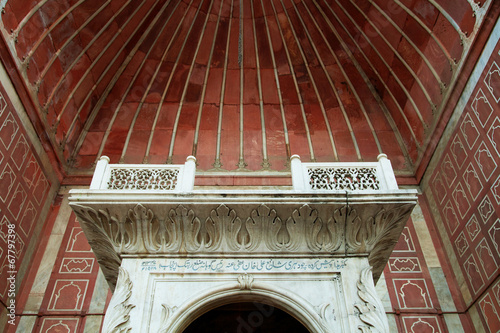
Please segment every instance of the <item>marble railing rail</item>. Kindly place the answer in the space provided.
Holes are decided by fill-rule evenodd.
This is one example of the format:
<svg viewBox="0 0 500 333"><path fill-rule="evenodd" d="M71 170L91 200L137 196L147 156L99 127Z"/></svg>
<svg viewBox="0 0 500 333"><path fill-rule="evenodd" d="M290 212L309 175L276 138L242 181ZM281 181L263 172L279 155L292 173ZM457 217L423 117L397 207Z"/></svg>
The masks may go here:
<svg viewBox="0 0 500 333"><path fill-rule="evenodd" d="M380 154L377 162L347 162L319 163L302 163L298 155L292 155L291 160L291 171L293 190L298 191L370 191L399 190L396 181L390 162L385 154ZM189 156L184 164L173 165L169 164L157 164L153 165L141 164L109 164L109 157L103 156L98 162L90 188L104 190L141 190L146 191L155 190L182 192L189 192L193 190L196 167L195 157Z"/></svg>

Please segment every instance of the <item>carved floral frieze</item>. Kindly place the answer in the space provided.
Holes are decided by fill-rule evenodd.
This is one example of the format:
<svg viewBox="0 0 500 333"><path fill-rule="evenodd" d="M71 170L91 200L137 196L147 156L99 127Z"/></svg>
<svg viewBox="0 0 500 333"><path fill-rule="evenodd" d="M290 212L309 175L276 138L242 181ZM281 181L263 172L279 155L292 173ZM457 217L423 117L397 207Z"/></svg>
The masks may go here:
<svg viewBox="0 0 500 333"><path fill-rule="evenodd" d="M328 254L337 255L352 254L367 255L377 278L384 266L414 205L410 203L394 205L390 204L371 205L370 210L364 206L330 205L314 205L304 204L294 207L279 205L272 206L264 204L256 205L250 210L247 204L230 206L225 204L210 207L206 205L200 206L179 204L168 208L138 203L128 208L119 205L112 209L100 209L81 204L71 203L73 208L100 263L104 273L113 288L121 255L168 254L236 254L255 253L276 255L297 254Z"/></svg>
<svg viewBox="0 0 500 333"><path fill-rule="evenodd" d="M275 210L263 204L252 210L248 218L239 217L235 210L222 204L210 211L209 216L204 219L200 217L192 210L180 205L169 210L166 216L157 216L152 210L141 204L127 211L125 218L121 219L113 215L107 210L96 210L90 207L74 204L73 208L83 226L90 233L105 236L116 252L136 254L149 253L187 253L204 251L211 252L288 252L336 253L344 243L349 253L370 253L381 241L386 243L389 237L396 242L401 228L411 208L411 204L389 210L382 208L374 215L363 221L356 209L345 206L335 209L326 222L318 216L318 211L306 204L294 210L286 220L282 220Z"/></svg>

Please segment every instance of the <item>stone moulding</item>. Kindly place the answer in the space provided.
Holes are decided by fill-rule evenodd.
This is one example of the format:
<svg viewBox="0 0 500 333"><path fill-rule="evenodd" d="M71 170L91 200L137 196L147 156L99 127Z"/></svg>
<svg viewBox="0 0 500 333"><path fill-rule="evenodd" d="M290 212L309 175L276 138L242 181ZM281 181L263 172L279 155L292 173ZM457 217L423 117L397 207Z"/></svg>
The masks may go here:
<svg viewBox="0 0 500 333"><path fill-rule="evenodd" d="M339 318L335 318L335 305L329 300L326 291L319 304L308 298L307 287L318 288L325 287L325 282L329 284L329 294L336 294L340 286L336 282L332 283L332 273L311 277L302 276L301 282L306 286L301 294L292 289L294 284L287 285L287 281L279 277L272 278L268 276L264 278L251 275L241 275L233 282L226 278L224 284L214 283L218 278L199 277L197 282L184 287L189 288L190 286L197 288L203 286L196 294L185 299L178 297L168 299L169 305L163 303L166 297L161 296L161 300L155 303L161 306L154 307L155 300L151 300L151 313L150 318L161 317L158 330L152 328L153 324L148 327L150 331L167 333L182 332L194 320L209 309L234 302L247 302L266 303L265 307L285 309L294 317L304 324L311 332L325 333L332 332L331 327L340 327ZM176 283L174 280L164 280L163 285ZM338 312L344 313L344 308L337 308ZM155 315L152 312L161 312L161 316ZM157 288L157 293L163 289ZM156 287L160 284L157 279ZM265 315L265 311L260 313ZM242 331L251 331L243 329Z"/></svg>
<svg viewBox="0 0 500 333"><path fill-rule="evenodd" d="M121 193L117 196L115 191L98 191L72 190L70 204L78 219L112 289L114 288L122 256L166 255L215 256L225 255L298 256L331 256L344 257L348 255L367 256L374 269L374 278L378 279L393 248L416 202L415 192L402 190L384 195L361 194L343 195L295 193L285 191L219 192L194 191L189 194L158 194L146 193L142 195Z"/></svg>

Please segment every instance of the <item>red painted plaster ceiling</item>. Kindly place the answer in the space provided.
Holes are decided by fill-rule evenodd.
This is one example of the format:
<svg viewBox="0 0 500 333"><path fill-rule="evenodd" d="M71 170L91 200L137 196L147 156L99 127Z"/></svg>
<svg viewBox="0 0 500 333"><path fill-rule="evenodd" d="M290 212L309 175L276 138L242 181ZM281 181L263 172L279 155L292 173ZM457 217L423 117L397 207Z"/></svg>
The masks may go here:
<svg viewBox="0 0 500 333"><path fill-rule="evenodd" d="M113 163L182 163L188 155L196 155L200 170L221 170L284 170L291 154L299 154L303 161L342 161L373 160L382 152L388 154L398 174L412 176L421 162L491 2L476 3L472 0L271 0L40 0L8 0L2 15L4 37L31 94L50 140L67 172L78 174L90 170L99 155L108 155Z"/></svg>

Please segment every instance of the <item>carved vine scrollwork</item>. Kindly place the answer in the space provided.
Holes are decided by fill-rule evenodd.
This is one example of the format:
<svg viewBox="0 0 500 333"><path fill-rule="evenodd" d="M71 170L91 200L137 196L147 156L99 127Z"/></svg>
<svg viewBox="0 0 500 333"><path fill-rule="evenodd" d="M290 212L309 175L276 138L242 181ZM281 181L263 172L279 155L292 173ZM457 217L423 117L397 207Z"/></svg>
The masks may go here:
<svg viewBox="0 0 500 333"><path fill-rule="evenodd" d="M120 168L116 169L111 169L110 179L108 183L108 189L119 190L174 190L177 184L178 179L179 169L156 168L141 168L137 169L133 168Z"/></svg>
<svg viewBox="0 0 500 333"><path fill-rule="evenodd" d="M362 270L358 284L357 282L358 295L363 302L364 303L355 305L359 312L359 316L361 320L365 325L358 326L359 330L364 333L384 333L389 332L389 328L387 319L384 308L377 295L373 281L371 271L371 266Z"/></svg>
<svg viewBox="0 0 500 333"><path fill-rule="evenodd" d="M110 333L123 333L131 331L131 327L128 327L128 322L130 318L130 311L136 306L132 304L127 304L132 293L132 283L126 270L121 267L120 266L118 274L118 282L112 298L108 307L108 310L103 323L103 332Z"/></svg>

